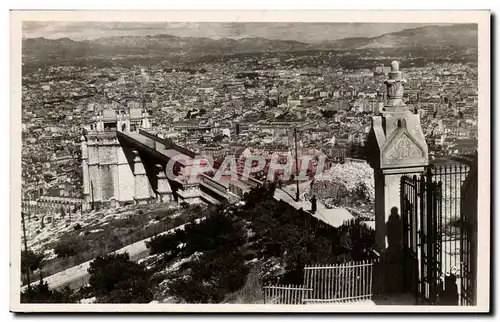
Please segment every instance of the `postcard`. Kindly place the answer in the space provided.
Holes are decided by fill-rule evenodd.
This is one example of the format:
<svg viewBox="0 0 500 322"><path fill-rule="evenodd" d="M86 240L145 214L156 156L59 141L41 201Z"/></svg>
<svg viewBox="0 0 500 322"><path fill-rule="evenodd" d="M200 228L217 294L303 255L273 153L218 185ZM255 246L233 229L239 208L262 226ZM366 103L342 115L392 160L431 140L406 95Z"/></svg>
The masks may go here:
<svg viewBox="0 0 500 322"><path fill-rule="evenodd" d="M11 285L11 312L471 312L490 312L490 11L286 11L11 11Z"/></svg>

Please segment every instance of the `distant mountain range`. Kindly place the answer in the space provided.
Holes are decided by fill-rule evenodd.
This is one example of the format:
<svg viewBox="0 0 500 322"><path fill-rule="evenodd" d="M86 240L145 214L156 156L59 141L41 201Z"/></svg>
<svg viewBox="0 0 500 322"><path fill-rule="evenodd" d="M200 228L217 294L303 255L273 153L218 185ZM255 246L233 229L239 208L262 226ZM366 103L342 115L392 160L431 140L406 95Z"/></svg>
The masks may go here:
<svg viewBox="0 0 500 322"><path fill-rule="evenodd" d="M476 24L459 24L446 26L427 26L419 28L409 29L370 38L348 38L319 43L306 43L295 41L273 40L262 38L245 38L239 39L223 38L219 39L203 38L181 37L169 35L109 37L82 41L74 41L68 38L63 38L52 40L44 38L31 38L23 39L23 60L27 62L60 59L70 59L94 56L109 57L136 55L207 55L267 52L287 52L313 50L383 48L434 46L444 46L477 47L478 30Z"/></svg>
<svg viewBox="0 0 500 322"><path fill-rule="evenodd" d="M347 38L334 41L330 43L338 48L354 49L375 48L392 48L430 46L452 46L476 48L478 41L478 32L476 24L457 24L446 26L428 26L417 28L407 29L397 32L390 33L375 37L369 38Z"/></svg>

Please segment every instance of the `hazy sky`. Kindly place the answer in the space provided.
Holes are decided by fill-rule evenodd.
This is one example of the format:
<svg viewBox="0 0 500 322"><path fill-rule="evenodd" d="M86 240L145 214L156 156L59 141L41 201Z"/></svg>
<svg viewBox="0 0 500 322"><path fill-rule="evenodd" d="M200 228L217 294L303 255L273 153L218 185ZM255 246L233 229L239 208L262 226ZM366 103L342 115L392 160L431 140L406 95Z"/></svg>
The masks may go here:
<svg viewBox="0 0 500 322"><path fill-rule="evenodd" d="M67 37L74 40L93 39L101 37L118 36L145 35L167 34L184 37L206 37L213 38L226 37L230 38L253 37L262 37L270 39L293 40L304 42L316 42L351 37L372 37L405 29L425 26L425 24L395 23L253 23L235 23L231 22L219 23L206 22L204 23L182 22L59 22L23 22L23 38L43 37L53 39Z"/></svg>

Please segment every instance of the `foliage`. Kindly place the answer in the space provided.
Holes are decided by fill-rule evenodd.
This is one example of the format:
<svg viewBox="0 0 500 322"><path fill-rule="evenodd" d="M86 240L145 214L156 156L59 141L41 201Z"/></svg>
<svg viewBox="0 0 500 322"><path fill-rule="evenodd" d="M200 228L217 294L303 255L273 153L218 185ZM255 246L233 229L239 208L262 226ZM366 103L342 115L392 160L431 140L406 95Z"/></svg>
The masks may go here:
<svg viewBox="0 0 500 322"><path fill-rule="evenodd" d="M303 211L297 210L285 203L276 201L269 190L262 187L251 190L245 197L245 207L235 216L249 220L251 230L257 233L256 242L252 245L253 249L260 251L263 257L281 257L287 272L285 276L286 283L297 284L302 283L302 273L304 265L319 264L329 264L337 262L344 253L356 260L366 259L374 242L372 230L356 221L344 225L338 228L317 224L311 226L313 218Z"/></svg>
<svg viewBox="0 0 500 322"><path fill-rule="evenodd" d="M170 251L175 251L179 243L179 237L175 234L168 234L158 235L152 238L148 241L146 241L146 246L150 251L150 255L161 254ZM180 230L175 231L180 233Z"/></svg>
<svg viewBox="0 0 500 322"><path fill-rule="evenodd" d="M334 115L337 114L338 111L334 110L322 110L320 111L323 117L328 118L333 118Z"/></svg>
<svg viewBox="0 0 500 322"><path fill-rule="evenodd" d="M246 235L240 222L238 222L236 218L232 218L224 213L223 208L220 208L215 214L210 216L204 220L197 224L192 222L187 224L184 228L184 234L180 233L178 235L184 237L180 240L187 245L183 249L183 255L188 256L198 251L212 250L217 249L231 250L236 249L244 244Z"/></svg>
<svg viewBox="0 0 500 322"><path fill-rule="evenodd" d="M80 252L85 251L85 248L83 244L78 239L74 238L70 239L68 239L60 241L55 247L54 249L54 253L60 258L65 258L73 256Z"/></svg>
<svg viewBox="0 0 500 322"><path fill-rule="evenodd" d="M48 284L41 279L39 284L33 286L21 292L21 303L76 303L76 298L72 295L72 291L69 287L65 287L62 291L53 290L49 289Z"/></svg>
<svg viewBox="0 0 500 322"><path fill-rule="evenodd" d="M246 240L246 233L242 221L231 214L231 208L221 206L203 220L186 224L182 229L177 229L174 234L157 236L146 244L152 254L167 254L168 259L176 255L180 258L186 258L196 253L202 253L201 257L194 261L186 263L180 267L185 272L181 278L171 278L168 287L171 294L189 303L217 303L223 300L226 293L238 290L245 282L248 270L245 264L245 256L241 249Z"/></svg>
<svg viewBox="0 0 500 322"><path fill-rule="evenodd" d="M227 293L235 292L245 284L246 278L249 271L244 262L244 257L241 252L237 251L229 252L219 250L203 255L199 260L189 263L188 267L190 274L177 279L169 283L169 288L172 294L184 299L187 303L218 303L222 301Z"/></svg>
<svg viewBox="0 0 500 322"><path fill-rule="evenodd" d="M246 283L240 289L235 292L230 293L225 296L224 303L252 304L256 304L263 303L263 289L262 291L263 281L259 271L263 268L258 265L252 267L247 275Z"/></svg>
<svg viewBox="0 0 500 322"><path fill-rule="evenodd" d="M239 205L221 206L214 213L198 223L190 222L173 234L157 236L146 244L152 254L165 254L170 261L173 257L186 258L197 252L203 254L194 261L187 261L168 277L168 293L189 303L220 303L230 294L241 299L240 291L248 278L249 268L244 262L256 257L262 260L274 257L280 258L286 272L280 281L291 284L302 284L303 266L315 264L331 264L345 259L347 254L359 261L367 256L366 249L373 244L373 232L366 228L361 229L358 221L336 228L321 224L308 214L301 210L297 210L286 203L276 201L273 196L275 187L271 186L257 187L244 195L244 203ZM254 291L252 295L255 301L258 296Z"/></svg>
<svg viewBox="0 0 500 322"><path fill-rule="evenodd" d="M150 275L144 266L129 260L129 256L126 252L125 254L111 254L103 257L99 257L92 261L88 270L90 277L90 285L99 303L149 303L152 299L153 294L150 282Z"/></svg>
<svg viewBox="0 0 500 322"><path fill-rule="evenodd" d="M220 208L217 212L198 223L194 222L187 223L183 229L177 229L174 234L162 235L157 236L146 242L146 246L150 249L150 255L168 252L178 252L178 245L185 244L182 250L182 256L188 256L198 251L221 249L233 250L244 244L246 235L242 224L236 218L232 218L224 213L223 208Z"/></svg>
<svg viewBox="0 0 500 322"><path fill-rule="evenodd" d="M30 271L34 271L42 266L41 265L43 259L43 255L41 254L37 254L30 250L26 251L22 251L21 254L21 271L24 275L28 272L28 268Z"/></svg>

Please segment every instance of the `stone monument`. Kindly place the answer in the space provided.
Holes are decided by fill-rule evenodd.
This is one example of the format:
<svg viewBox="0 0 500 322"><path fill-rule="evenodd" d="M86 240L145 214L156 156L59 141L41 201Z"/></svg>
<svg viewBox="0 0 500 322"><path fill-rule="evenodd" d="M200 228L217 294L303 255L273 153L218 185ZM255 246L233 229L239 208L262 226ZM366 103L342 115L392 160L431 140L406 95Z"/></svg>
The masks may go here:
<svg viewBox="0 0 500 322"><path fill-rule="evenodd" d="M403 97L405 82L399 69L399 62L393 61L391 65L391 70L388 74L388 79L384 82L386 86L386 99L382 112L378 115L372 117L372 124L367 142L368 154L368 162L374 170L375 186L375 213L376 247L380 250L387 249L386 232L386 225L393 207L400 208L400 180L402 175L421 173L428 164L428 150L424 135L421 127L419 115L412 113L403 101Z"/></svg>

